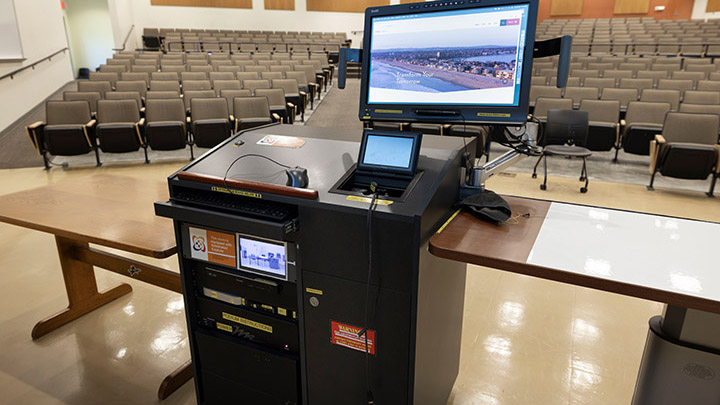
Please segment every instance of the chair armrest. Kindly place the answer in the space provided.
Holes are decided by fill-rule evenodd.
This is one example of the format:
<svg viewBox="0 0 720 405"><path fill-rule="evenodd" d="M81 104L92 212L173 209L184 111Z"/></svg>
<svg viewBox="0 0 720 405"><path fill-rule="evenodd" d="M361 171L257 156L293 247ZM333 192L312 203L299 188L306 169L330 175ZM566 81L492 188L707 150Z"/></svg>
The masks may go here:
<svg viewBox="0 0 720 405"><path fill-rule="evenodd" d="M229 117L229 121L231 122L235 122L235 118L233 114L230 114Z"/></svg>
<svg viewBox="0 0 720 405"><path fill-rule="evenodd" d="M666 141L662 134L656 134L654 140L659 144L665 144L666 142Z"/></svg>
<svg viewBox="0 0 720 405"><path fill-rule="evenodd" d="M717 151L717 156L718 158L716 164L716 169L715 167L716 174L720 175L720 145L715 145L715 147Z"/></svg>
<svg viewBox="0 0 720 405"><path fill-rule="evenodd" d="M90 120L87 124L85 124L86 127L91 128L95 126L97 121L94 119Z"/></svg>
<svg viewBox="0 0 720 405"><path fill-rule="evenodd" d="M299 91L300 96L305 97L307 97L307 93L303 91Z"/></svg>
<svg viewBox="0 0 720 405"><path fill-rule="evenodd" d="M234 122L235 123L234 128L234 132L238 132L239 120L240 119L235 119Z"/></svg>
<svg viewBox="0 0 720 405"><path fill-rule="evenodd" d="M45 124L43 121L38 121L26 127L26 132L32 145L37 152L42 155L42 146L39 141L37 131L43 128Z"/></svg>
<svg viewBox="0 0 720 405"><path fill-rule="evenodd" d="M144 142L141 134L140 127L140 126L144 125L144 119L141 119L139 122L134 125L136 134L138 138L140 145L144 145Z"/></svg>
<svg viewBox="0 0 720 405"><path fill-rule="evenodd" d="M272 115L273 119L277 122L279 122L281 118L280 118L279 114L275 113L270 114Z"/></svg>
<svg viewBox="0 0 720 405"><path fill-rule="evenodd" d="M140 107L139 111L144 114L146 110L146 107Z"/></svg>
<svg viewBox="0 0 720 405"><path fill-rule="evenodd" d="M186 117L186 123L189 124L192 122L191 119L191 117Z"/></svg>
<svg viewBox="0 0 720 405"><path fill-rule="evenodd" d="M659 150L661 145L664 141L662 135L656 135L654 140L650 141L649 155L650 159L649 170L650 174L652 174L656 171L657 165L657 160L659 156Z"/></svg>
<svg viewBox="0 0 720 405"><path fill-rule="evenodd" d="M620 120L620 125L623 127L627 126L626 125L626 121L623 119Z"/></svg>
<svg viewBox="0 0 720 405"><path fill-rule="evenodd" d="M145 118L141 118L138 122L137 125L140 126L144 126L145 124Z"/></svg>

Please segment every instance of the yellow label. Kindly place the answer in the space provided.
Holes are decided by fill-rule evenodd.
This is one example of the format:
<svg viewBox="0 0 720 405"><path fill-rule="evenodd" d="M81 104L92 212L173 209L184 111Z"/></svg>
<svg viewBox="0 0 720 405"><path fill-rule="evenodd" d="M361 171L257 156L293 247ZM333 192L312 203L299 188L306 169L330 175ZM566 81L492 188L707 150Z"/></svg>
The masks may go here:
<svg viewBox="0 0 720 405"><path fill-rule="evenodd" d="M509 117L512 115L509 113L477 113L477 116L486 117Z"/></svg>
<svg viewBox="0 0 720 405"><path fill-rule="evenodd" d="M287 310L285 308L279 307L277 309L277 313L282 316L287 316Z"/></svg>
<svg viewBox="0 0 720 405"><path fill-rule="evenodd" d="M216 291L211 291L211 297L214 298L218 298L218 295Z"/></svg>
<svg viewBox="0 0 720 405"><path fill-rule="evenodd" d="M297 317L297 315L296 311L293 311L292 314L294 319L298 318Z"/></svg>
<svg viewBox="0 0 720 405"><path fill-rule="evenodd" d="M272 306L264 304L263 304L260 306L264 309L269 310L274 312L274 308Z"/></svg>
<svg viewBox="0 0 720 405"><path fill-rule="evenodd" d="M375 109L374 112L377 113L397 114L402 114L403 112L402 110L398 110L380 109Z"/></svg>
<svg viewBox="0 0 720 405"><path fill-rule="evenodd" d="M232 194L235 195L250 197L255 198L262 198L262 194L258 193L240 190L230 189L222 187L212 186L211 189L213 191Z"/></svg>
<svg viewBox="0 0 720 405"><path fill-rule="evenodd" d="M359 196L350 195L346 197L346 200L351 201L369 203L373 202L372 201L372 199L367 197L363 197ZM376 199L376 203L379 205L385 205L385 206L393 204L393 201L389 200Z"/></svg>
<svg viewBox="0 0 720 405"><path fill-rule="evenodd" d="M436 232L437 234L441 233L450 222L459 214L460 210L461 209L457 209L453 214Z"/></svg>
<svg viewBox="0 0 720 405"><path fill-rule="evenodd" d="M218 322L216 322L216 327L221 330L233 333L233 328L229 325Z"/></svg>
<svg viewBox="0 0 720 405"><path fill-rule="evenodd" d="M267 325L254 321L247 319L234 315L223 312L222 315L224 319L231 321L250 327L269 333L273 333L273 329L272 326Z"/></svg>
<svg viewBox="0 0 720 405"><path fill-rule="evenodd" d="M306 288L306 292L318 295L323 295L323 291L321 290L310 288Z"/></svg>

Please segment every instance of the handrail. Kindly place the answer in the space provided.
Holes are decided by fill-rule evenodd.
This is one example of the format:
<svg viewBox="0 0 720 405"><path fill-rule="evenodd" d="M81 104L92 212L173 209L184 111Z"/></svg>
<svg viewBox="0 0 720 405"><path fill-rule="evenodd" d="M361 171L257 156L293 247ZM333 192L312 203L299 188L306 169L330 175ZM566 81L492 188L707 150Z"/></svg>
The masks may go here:
<svg viewBox="0 0 720 405"><path fill-rule="evenodd" d="M128 40L135 26L133 23L130 28L123 43L123 44L122 48L113 48L113 51L124 51L126 47L127 40Z"/></svg>
<svg viewBox="0 0 720 405"><path fill-rule="evenodd" d="M30 68L34 70L35 66L39 64L44 61L49 60L56 55L62 52L63 53L68 50L68 46L55 52L50 55L39 60L29 65L24 66L12 72L6 74L0 77L0 81L8 77L12 80L14 76L23 71Z"/></svg>

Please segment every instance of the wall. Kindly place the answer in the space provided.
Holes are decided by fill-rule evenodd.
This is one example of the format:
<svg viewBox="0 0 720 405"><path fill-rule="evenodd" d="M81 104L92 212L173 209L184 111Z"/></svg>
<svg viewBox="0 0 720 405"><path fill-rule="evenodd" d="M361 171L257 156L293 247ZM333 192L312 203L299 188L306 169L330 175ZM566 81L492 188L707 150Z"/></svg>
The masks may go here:
<svg viewBox="0 0 720 405"><path fill-rule="evenodd" d="M653 17L657 19L689 19L693 13L693 0L651 0L648 14L616 15L613 14L614 2L623 0L583 0L583 10L581 16L565 16L556 18L602 18L625 17ZM539 0L539 6L538 21L554 18L550 16L550 7L553 0ZM655 6L666 6L665 11L659 12L654 11ZM705 2L708 0L695 0Z"/></svg>
<svg viewBox="0 0 720 405"><path fill-rule="evenodd" d="M132 2L125 0L108 0L108 5L111 16L111 23L114 41L114 48L122 49L124 44L126 49L135 49L143 45L139 42L137 36L133 34L139 27L133 27L134 21ZM133 31L129 37L128 33L132 29ZM141 26L138 31L142 32ZM127 36L127 43L124 42Z"/></svg>
<svg viewBox="0 0 720 405"><path fill-rule="evenodd" d="M720 12L711 12L709 13L705 11L707 6L707 0L695 0L695 2L692 13L692 19L716 19L720 18Z"/></svg>
<svg viewBox="0 0 720 405"><path fill-rule="evenodd" d="M28 69L11 79L7 78L0 81L0 132L72 79L72 73L69 54L66 52L38 65L34 70ZM15 5L19 31L25 58L25 62L11 63L0 63L0 76L37 61L67 46L59 0L15 0Z"/></svg>
<svg viewBox="0 0 720 405"><path fill-rule="evenodd" d="M111 24L110 13L107 0L66 0L66 9L65 13L70 41L71 54L75 71L80 68L88 68L93 71L108 58L112 57L114 44L114 38Z"/></svg>
<svg viewBox="0 0 720 405"><path fill-rule="evenodd" d="M264 0L253 0L253 9L239 9L195 7L151 6L149 0L119 0L116 10L111 9L114 25L122 26L120 12L132 14L132 22L135 26L134 32L138 45L141 46L142 29L146 27L166 28L200 28L254 30L309 31L346 32L353 41L353 46L360 46L361 34L353 35L350 31L363 31L364 13L326 12L306 11L306 0L295 0L295 10L264 10ZM393 0L390 4L397 4L400 0ZM122 35L128 33L126 28ZM116 33L116 45L118 39Z"/></svg>

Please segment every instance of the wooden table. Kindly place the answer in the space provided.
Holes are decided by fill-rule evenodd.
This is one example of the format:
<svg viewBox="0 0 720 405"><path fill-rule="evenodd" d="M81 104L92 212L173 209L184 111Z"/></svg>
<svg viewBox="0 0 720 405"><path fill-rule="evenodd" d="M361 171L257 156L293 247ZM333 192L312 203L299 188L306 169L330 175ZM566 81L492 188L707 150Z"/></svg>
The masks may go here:
<svg viewBox="0 0 720 405"><path fill-rule="evenodd" d="M720 273L715 255L720 224L664 216L514 197L506 197L514 216L504 224L496 225L482 221L468 212L460 211L447 222L430 240L429 250L434 255L445 258L561 282L665 303L676 306L720 314Z"/></svg>
<svg viewBox="0 0 720 405"><path fill-rule="evenodd" d="M98 291L93 266L101 267L119 274L182 294L180 277L177 273L90 247L90 243L154 258L166 258L176 253L172 220L154 216L153 202L168 199L167 182L108 175L96 175L74 180L0 196L0 221L48 233L55 235L68 301L67 308L37 323L31 333L32 339L38 339L60 327L132 291L131 286L124 283L102 292ZM192 377L192 364L188 361L165 378L158 391L158 397L163 400Z"/></svg>

